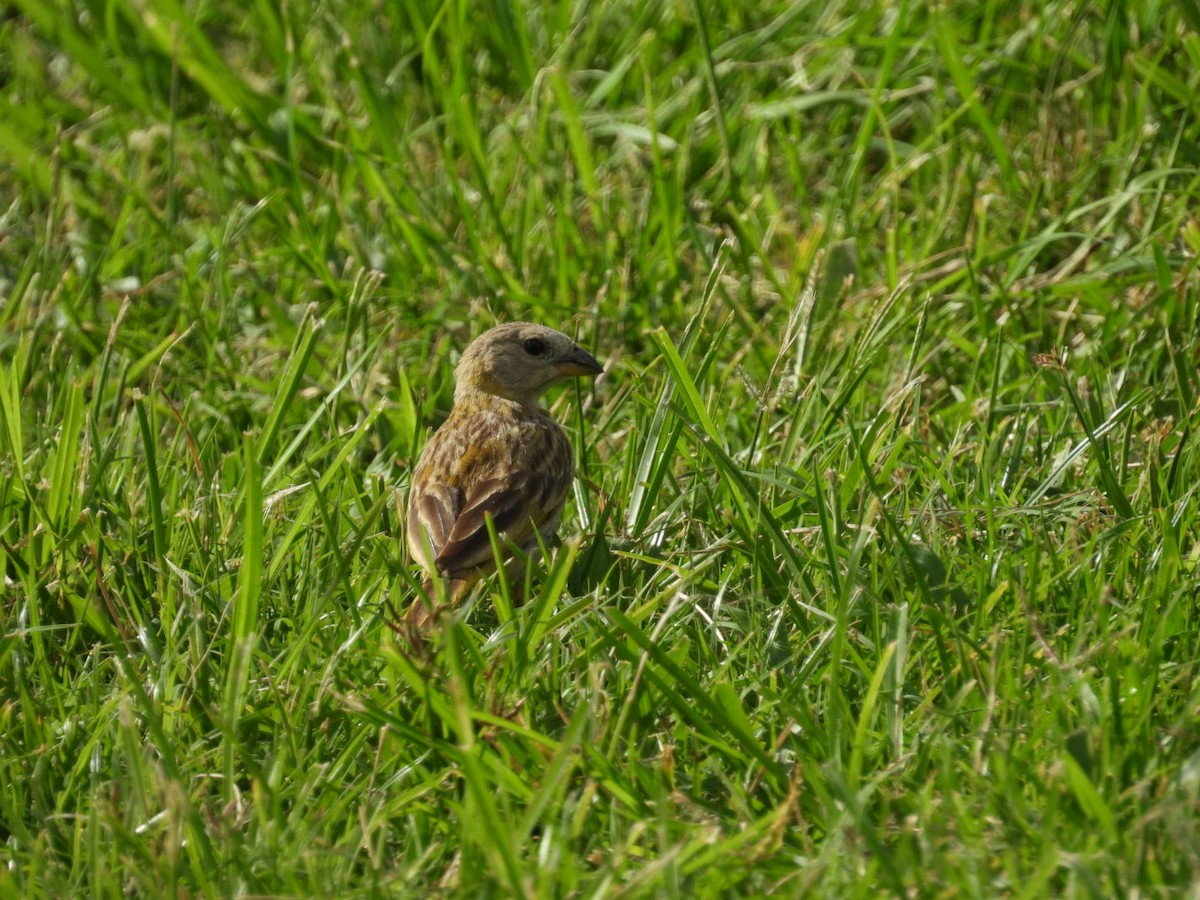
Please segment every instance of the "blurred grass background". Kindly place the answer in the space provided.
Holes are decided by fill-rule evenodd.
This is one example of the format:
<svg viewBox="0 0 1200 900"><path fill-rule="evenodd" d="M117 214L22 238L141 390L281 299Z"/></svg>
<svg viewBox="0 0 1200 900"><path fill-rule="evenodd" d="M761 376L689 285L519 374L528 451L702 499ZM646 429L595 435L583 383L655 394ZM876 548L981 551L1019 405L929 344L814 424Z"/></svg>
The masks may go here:
<svg viewBox="0 0 1200 900"><path fill-rule="evenodd" d="M1096 3L602 2L230 2L12 0L0 8L0 544L4 575L0 664L0 892L7 895L494 895L1161 896L1200 884L1200 689L1197 684L1200 295L1200 6L1194 0ZM413 596L398 513L415 453L449 407L456 354L486 326L521 317L567 329L608 365L599 384L550 398L577 443L581 470L558 552L518 611L498 583L439 638L432 659L409 658L390 638L383 609Z"/></svg>

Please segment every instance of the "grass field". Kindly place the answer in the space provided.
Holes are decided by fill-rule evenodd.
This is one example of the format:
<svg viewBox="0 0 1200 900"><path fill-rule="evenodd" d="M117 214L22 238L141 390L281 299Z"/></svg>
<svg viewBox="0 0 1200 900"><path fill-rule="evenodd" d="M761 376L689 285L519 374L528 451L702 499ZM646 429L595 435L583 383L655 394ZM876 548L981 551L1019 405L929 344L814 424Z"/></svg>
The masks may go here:
<svg viewBox="0 0 1200 900"><path fill-rule="evenodd" d="M1074 2L530 2L526 0L236 3L225 0L12 0L0 8L0 776L0 896L194 896L1195 896L1200 876L1200 2ZM456 355L488 325L520 317L566 329L608 366L605 376L548 398L578 449L579 473L554 560L533 574L524 607L495 580L436 639L429 658L409 656L387 627L385 607L410 602L417 574L404 555L401 508L415 454L449 408Z"/></svg>

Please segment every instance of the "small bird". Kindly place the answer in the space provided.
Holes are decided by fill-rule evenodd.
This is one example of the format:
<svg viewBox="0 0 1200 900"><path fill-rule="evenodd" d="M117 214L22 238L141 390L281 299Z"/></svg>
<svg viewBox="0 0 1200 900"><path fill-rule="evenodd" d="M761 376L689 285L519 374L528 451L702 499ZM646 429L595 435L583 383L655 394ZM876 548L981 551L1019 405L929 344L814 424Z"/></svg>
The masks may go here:
<svg viewBox="0 0 1200 900"><path fill-rule="evenodd" d="M491 328L469 345L456 366L454 404L449 416L424 447L412 477L407 514L407 541L410 554L430 575L424 586L425 598L418 597L407 610L406 623L410 635L427 631L439 594L435 580L447 579L446 596L453 605L480 579L496 569L487 523L489 516L499 540L528 556L556 534L574 471L573 449L563 429L538 406L538 398L551 387L571 377L591 377L603 372L600 363L563 333L537 324L516 321Z"/></svg>

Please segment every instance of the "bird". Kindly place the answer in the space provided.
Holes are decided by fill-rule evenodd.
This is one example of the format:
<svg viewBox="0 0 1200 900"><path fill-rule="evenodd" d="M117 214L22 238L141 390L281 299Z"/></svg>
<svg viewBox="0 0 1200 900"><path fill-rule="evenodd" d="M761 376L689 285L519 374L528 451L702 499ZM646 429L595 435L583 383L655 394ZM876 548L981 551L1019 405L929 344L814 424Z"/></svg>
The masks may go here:
<svg viewBox="0 0 1200 900"><path fill-rule="evenodd" d="M424 446L412 475L407 505L406 536L409 553L429 576L404 617L407 634L420 636L429 630L442 596L453 606L481 579L495 571L496 563L487 523L489 517L501 545L509 547L510 560L532 556L557 533L575 467L572 445L560 425L540 407L538 400L548 389L571 378L598 376L603 366L565 334L534 322L507 322L485 331L466 348L456 367L452 412Z"/></svg>

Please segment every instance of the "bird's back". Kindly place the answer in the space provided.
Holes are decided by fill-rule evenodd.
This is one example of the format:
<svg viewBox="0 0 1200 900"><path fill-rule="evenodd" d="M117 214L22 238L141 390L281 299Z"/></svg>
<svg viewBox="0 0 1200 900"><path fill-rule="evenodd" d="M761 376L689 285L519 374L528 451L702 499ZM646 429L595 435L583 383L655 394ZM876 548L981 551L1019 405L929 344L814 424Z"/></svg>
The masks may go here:
<svg viewBox="0 0 1200 900"><path fill-rule="evenodd" d="M408 507L408 546L414 558L428 564L431 549L433 565L424 565L457 579L485 573L495 566L486 521L489 515L498 535L528 553L538 545L535 530L546 541L556 533L574 469L572 448L563 430L547 415L518 403L486 394L457 403L449 418L427 443L414 472Z"/></svg>

